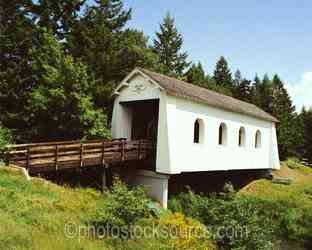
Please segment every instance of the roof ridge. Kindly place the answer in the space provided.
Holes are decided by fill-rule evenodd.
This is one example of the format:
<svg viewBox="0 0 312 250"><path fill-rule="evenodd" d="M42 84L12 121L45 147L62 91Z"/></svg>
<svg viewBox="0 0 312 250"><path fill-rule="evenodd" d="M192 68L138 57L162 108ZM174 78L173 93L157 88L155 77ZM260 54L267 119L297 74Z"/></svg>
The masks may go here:
<svg viewBox="0 0 312 250"><path fill-rule="evenodd" d="M251 112L244 111L242 107L239 105L245 106L249 106L250 108L254 108L263 113L263 115L253 115L256 116L256 117L277 122L279 121L275 118L275 117L263 110L259 107L256 105L252 103L240 100L231 96L219 93L213 90L208 89L194 84L189 83L185 81L177 79L173 77L149 70L150 69L141 68L137 68L141 71L146 74L159 84L162 85L159 81L159 79L155 78L155 74L160 78L164 78L171 83L183 85L186 88L192 88L192 91L202 91L209 95L213 95L217 98L218 97L233 102L232 104L240 107L236 107L236 112L247 114L252 116ZM204 99L206 98L197 96L196 95L197 99L202 99L204 102ZM225 109L226 104L223 103L223 108ZM235 108L231 107L231 109L233 112ZM183 93L181 94L188 95L187 93ZM164 87L166 90L166 86L161 86ZM264 114L266 115L266 117L264 117Z"/></svg>
<svg viewBox="0 0 312 250"><path fill-rule="evenodd" d="M226 98L230 98L238 102L239 102L255 106L255 107L259 108L259 107L252 103L237 99L237 98L227 95L220 93L216 91L199 86L176 78L156 72L143 68L141 68L141 70L146 71L148 71L152 73L157 74L163 77L165 77L171 80L179 81L179 82L184 84L191 85L192 88L195 88L212 93L213 94L221 96ZM150 77L152 77L151 75ZM153 80L155 80L154 78Z"/></svg>

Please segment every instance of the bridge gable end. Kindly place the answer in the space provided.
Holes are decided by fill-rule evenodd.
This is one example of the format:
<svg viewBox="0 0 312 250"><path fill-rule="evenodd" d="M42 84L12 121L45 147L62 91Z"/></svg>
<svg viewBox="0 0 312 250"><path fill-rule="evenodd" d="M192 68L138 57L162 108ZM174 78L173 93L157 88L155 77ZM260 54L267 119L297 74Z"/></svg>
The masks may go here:
<svg viewBox="0 0 312 250"><path fill-rule="evenodd" d="M149 77L140 71L139 70L135 70L126 78L119 85L114 92L115 97L118 97L119 101L135 101L153 99L160 99L160 94L163 89L154 81Z"/></svg>

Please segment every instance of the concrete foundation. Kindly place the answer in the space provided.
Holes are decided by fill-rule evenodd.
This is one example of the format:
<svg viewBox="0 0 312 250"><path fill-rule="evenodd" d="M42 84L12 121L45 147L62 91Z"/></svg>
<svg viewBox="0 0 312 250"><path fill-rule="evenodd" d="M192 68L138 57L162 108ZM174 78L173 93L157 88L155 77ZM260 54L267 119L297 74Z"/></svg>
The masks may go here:
<svg viewBox="0 0 312 250"><path fill-rule="evenodd" d="M120 174L122 179L129 185L131 186L142 185L146 186L148 190L148 195L153 199L159 202L165 208L167 208L168 196L168 185L169 175L159 174L155 172L146 170L130 170L132 171L127 171Z"/></svg>

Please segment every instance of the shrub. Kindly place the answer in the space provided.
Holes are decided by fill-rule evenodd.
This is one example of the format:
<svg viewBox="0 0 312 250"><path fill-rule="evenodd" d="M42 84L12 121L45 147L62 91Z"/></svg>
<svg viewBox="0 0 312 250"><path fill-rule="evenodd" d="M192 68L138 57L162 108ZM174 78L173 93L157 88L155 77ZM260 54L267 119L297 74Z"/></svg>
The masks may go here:
<svg viewBox="0 0 312 250"><path fill-rule="evenodd" d="M308 187L304 189L304 193L307 195L312 196L312 187Z"/></svg>
<svg viewBox="0 0 312 250"><path fill-rule="evenodd" d="M225 200L233 200L235 198L236 192L232 184L232 183L229 182L225 184L223 188L223 192L220 193L220 197L224 199Z"/></svg>
<svg viewBox="0 0 312 250"><path fill-rule="evenodd" d="M141 234L135 236L141 235L141 237L124 240L119 238L110 238L106 239L105 243L109 242L113 249L122 249L135 250L139 249L154 250L154 249L161 250L213 250L217 249L215 242L209 237L209 233L206 229L204 225L193 219L185 217L182 213L173 213L169 211L163 211L159 217L154 217L141 220L135 226L141 228Z"/></svg>
<svg viewBox="0 0 312 250"><path fill-rule="evenodd" d="M311 167L307 166L303 164L302 163L299 159L295 157L290 157L292 158L289 158L285 161L282 164L286 166L291 169L296 170L298 170L303 174L307 175L312 174L312 170Z"/></svg>
<svg viewBox="0 0 312 250"><path fill-rule="evenodd" d="M182 205L180 201L181 200L176 197L172 197L169 201L168 203L169 209L175 212L179 212L182 213L183 211Z"/></svg>
<svg viewBox="0 0 312 250"><path fill-rule="evenodd" d="M290 157L292 158L289 158L285 161L284 162L285 165L291 169L300 169L298 168L303 167L303 165L301 164L299 159L294 157Z"/></svg>
<svg viewBox="0 0 312 250"><path fill-rule="evenodd" d="M212 250L217 249L215 244L210 235L208 230L202 224L195 220L187 217L180 213L172 213L168 212L168 213L162 215L157 222L158 224L158 229L161 230L162 234L167 236L165 238L169 249L175 249L200 250L198 249Z"/></svg>
<svg viewBox="0 0 312 250"><path fill-rule="evenodd" d="M292 240L300 241L304 241L307 244L312 245L312 215L310 209L288 208L285 212L283 216L282 215L281 220L279 228L281 233L288 238Z"/></svg>
<svg viewBox="0 0 312 250"><path fill-rule="evenodd" d="M148 218L152 215L147 206L149 200L147 197L146 190L141 186L134 187L133 189L129 189L121 180L115 177L113 184L112 189L105 192L103 199L99 202L97 210L93 220L92 219L92 224L99 228L107 228L105 229L117 228L125 233L119 236L126 237L128 234L131 226L135 225L140 220L144 218ZM101 233L107 233L106 231Z"/></svg>
<svg viewBox="0 0 312 250"><path fill-rule="evenodd" d="M231 200L226 200L213 197L203 197L190 191L188 193L184 193L177 196L173 207L171 201L169 203L169 208L172 209L181 206L183 213L187 216L197 219L210 229L218 244L221 247L233 249L272 249L273 231L272 223L271 222L272 218L268 216L263 216L263 202L254 198L247 198L247 197ZM180 205L178 206L176 201L180 201Z"/></svg>
<svg viewBox="0 0 312 250"><path fill-rule="evenodd" d="M3 159L5 151L6 151L6 146L11 143L12 143L12 135L9 129L5 128L6 127L1 127L1 124L0 126L0 160Z"/></svg>

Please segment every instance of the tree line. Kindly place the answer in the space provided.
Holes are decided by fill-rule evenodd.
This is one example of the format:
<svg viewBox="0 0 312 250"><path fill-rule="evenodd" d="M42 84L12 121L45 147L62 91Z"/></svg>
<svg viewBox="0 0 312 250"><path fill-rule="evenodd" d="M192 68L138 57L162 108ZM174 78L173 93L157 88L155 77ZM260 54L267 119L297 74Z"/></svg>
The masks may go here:
<svg viewBox="0 0 312 250"><path fill-rule="evenodd" d="M201 62L191 62L187 52L183 51L183 38L175 26L174 20L168 13L164 18L152 41L143 32L132 28L127 28L127 24L132 15L132 9L125 8L122 0L96 0L89 6L85 0L13 0L0 3L0 134L17 142L31 142L51 140L86 138L110 138L109 127L112 104L112 91L124 77L136 67L143 67L178 78L187 82L253 103L274 116L280 121L277 127L279 151L282 159L294 155L306 158L312 161L312 136L311 131L312 109L304 109L297 114L283 82L277 74L270 78L267 74L262 78L256 76L251 80L244 77L238 69L233 75L226 59L222 56L216 63L215 70L209 74L203 68Z"/></svg>

